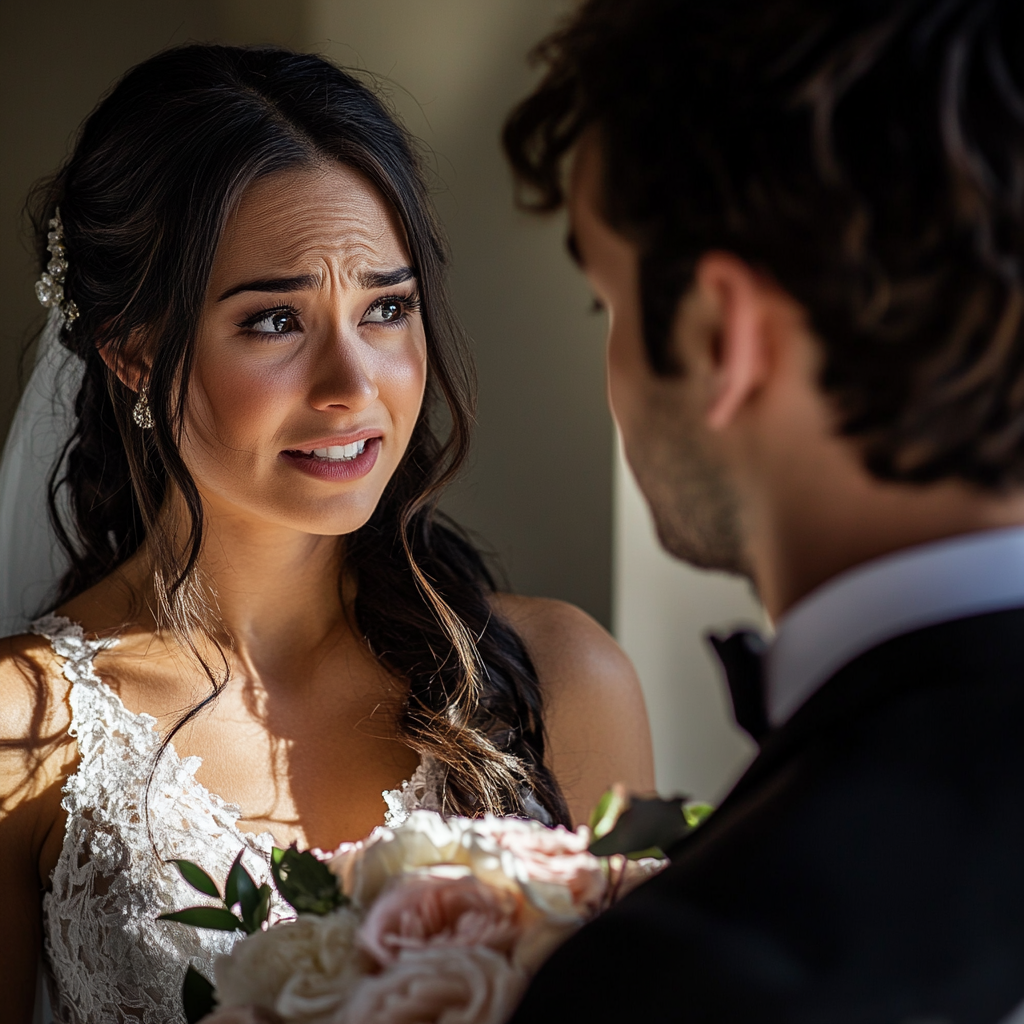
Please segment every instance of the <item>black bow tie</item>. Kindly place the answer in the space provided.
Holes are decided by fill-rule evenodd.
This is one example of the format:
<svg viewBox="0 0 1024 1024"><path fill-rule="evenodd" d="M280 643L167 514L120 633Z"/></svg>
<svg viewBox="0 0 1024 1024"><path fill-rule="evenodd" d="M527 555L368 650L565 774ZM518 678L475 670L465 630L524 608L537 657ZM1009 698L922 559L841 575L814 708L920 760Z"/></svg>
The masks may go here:
<svg viewBox="0 0 1024 1024"><path fill-rule="evenodd" d="M739 630L724 638L709 633L708 638L724 668L732 700L734 716L737 724L759 743L770 729L765 702L763 674L763 656L767 646L763 638L753 630Z"/></svg>

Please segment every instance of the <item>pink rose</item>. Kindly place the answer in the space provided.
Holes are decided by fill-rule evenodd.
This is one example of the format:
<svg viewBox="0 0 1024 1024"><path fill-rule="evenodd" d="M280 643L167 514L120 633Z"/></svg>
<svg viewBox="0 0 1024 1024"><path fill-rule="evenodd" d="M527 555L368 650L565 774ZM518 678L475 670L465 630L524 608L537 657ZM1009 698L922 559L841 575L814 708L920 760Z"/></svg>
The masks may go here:
<svg viewBox="0 0 1024 1024"><path fill-rule="evenodd" d="M425 875L400 878L374 902L360 929L359 940L363 948L382 966L389 966L406 950L437 946L484 946L505 954L511 949L519 934L519 903L510 891L492 888L470 875L458 877Z"/></svg>
<svg viewBox="0 0 1024 1024"><path fill-rule="evenodd" d="M606 877L601 861L588 852L590 831L582 826L574 833L561 826L550 828L537 823L520 819L488 817L478 825L501 850L508 851L515 859L520 879L531 898L540 897L541 908L548 912L588 914L599 909L606 887ZM552 887L565 890L571 901L571 908L564 906L563 900L557 897L549 907L550 897L555 891Z"/></svg>
<svg viewBox="0 0 1024 1024"><path fill-rule="evenodd" d="M405 949L390 967L377 975L364 978L342 1015L336 1018L337 1024L501 1024L510 1016L526 985L526 975L512 967L504 955L482 946L426 946L420 949Z"/></svg>

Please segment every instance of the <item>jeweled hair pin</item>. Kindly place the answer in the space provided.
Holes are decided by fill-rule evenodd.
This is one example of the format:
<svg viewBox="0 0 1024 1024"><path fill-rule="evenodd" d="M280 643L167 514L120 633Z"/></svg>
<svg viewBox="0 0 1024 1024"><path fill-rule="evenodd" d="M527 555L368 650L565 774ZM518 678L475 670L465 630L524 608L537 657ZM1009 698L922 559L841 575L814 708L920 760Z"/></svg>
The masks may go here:
<svg viewBox="0 0 1024 1024"><path fill-rule="evenodd" d="M47 248L51 255L47 267L35 285L36 297L45 308L58 308L61 318L61 326L70 326L79 316L78 307L72 299L66 297L64 290L64 282L68 265L59 208L55 212L55 216L49 221L48 242Z"/></svg>

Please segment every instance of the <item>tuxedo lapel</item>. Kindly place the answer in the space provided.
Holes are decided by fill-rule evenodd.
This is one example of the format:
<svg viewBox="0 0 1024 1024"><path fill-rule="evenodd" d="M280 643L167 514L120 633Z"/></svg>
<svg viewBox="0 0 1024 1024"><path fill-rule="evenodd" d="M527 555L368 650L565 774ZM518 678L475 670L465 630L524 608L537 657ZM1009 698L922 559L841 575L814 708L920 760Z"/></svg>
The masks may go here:
<svg viewBox="0 0 1024 1024"><path fill-rule="evenodd" d="M937 624L895 638L866 651L834 674L781 726L762 735L760 751L707 824L677 843L669 852L675 861L707 830L711 831L715 817L724 822L749 798L752 793L778 773L813 740L870 712L874 708L912 690L949 685L969 685L970 667L964 663L977 662L977 672L985 672L992 659L1020 662L1020 684L1024 687L1024 607Z"/></svg>

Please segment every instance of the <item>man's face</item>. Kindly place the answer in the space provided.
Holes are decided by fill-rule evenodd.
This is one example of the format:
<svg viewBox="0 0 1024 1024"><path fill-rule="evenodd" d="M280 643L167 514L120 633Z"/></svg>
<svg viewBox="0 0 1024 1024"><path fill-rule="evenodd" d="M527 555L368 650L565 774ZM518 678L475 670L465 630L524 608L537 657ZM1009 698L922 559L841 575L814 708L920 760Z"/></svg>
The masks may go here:
<svg viewBox="0 0 1024 1024"><path fill-rule="evenodd" d="M677 361L686 370L676 376L656 376L650 368L643 343L637 247L607 225L600 214L601 152L595 133L585 136L577 151L569 191L569 208L573 248L596 295L608 314L608 387L611 407L623 438L626 457L653 514L660 542L669 552L699 568L718 569L747 575L735 493L716 450L715 439L702 420L707 404L707 379L699 360L689 359L710 329L693 294L684 298L677 313L672 339Z"/></svg>

